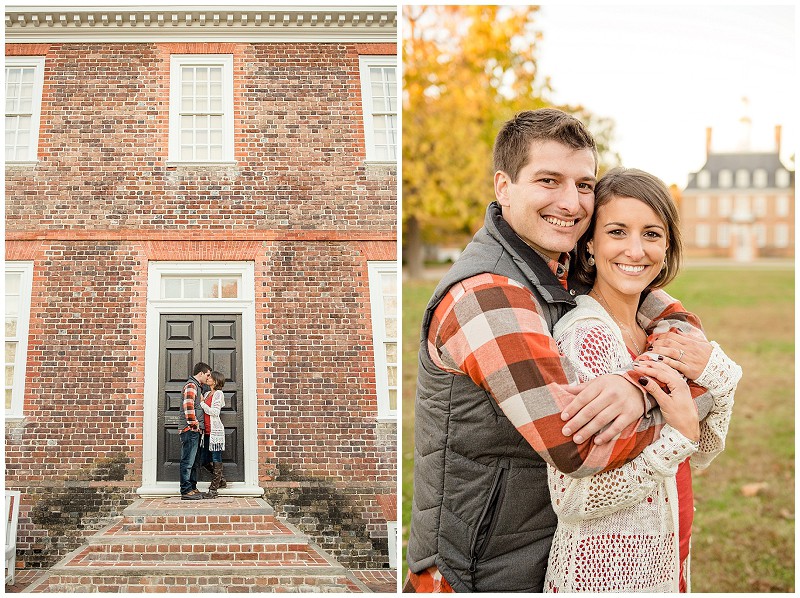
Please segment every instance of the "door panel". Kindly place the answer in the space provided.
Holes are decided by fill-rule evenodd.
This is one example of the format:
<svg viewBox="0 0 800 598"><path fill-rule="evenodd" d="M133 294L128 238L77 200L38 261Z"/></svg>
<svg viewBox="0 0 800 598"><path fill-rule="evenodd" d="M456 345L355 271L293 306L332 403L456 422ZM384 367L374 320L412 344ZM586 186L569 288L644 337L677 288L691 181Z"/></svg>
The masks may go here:
<svg viewBox="0 0 800 598"><path fill-rule="evenodd" d="M157 481L178 481L181 447L179 438L182 404L182 389L196 362L205 361L214 370L219 371L227 378L223 389L226 404L220 415L226 431L226 448L223 454L225 477L231 481L244 481L242 386L241 329L241 314L213 314L207 315L191 314L162 314L160 324L158 429L157 461ZM211 478L205 471L201 471L201 480Z"/></svg>

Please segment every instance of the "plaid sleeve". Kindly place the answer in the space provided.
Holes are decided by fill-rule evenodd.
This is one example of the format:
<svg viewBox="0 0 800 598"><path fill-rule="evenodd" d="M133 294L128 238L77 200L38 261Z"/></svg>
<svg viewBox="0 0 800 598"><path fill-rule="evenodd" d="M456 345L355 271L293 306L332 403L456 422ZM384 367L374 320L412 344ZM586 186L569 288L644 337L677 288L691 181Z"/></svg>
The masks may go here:
<svg viewBox="0 0 800 598"><path fill-rule="evenodd" d="M640 307L638 315L641 324L648 333L648 345L659 335L672 330L680 330L683 334L704 340L707 340L699 318L694 314L686 311L680 302L662 290L655 290L648 294ZM710 392L705 388L689 380L690 391L697 407L700 419L704 419L712 411L714 399Z"/></svg>
<svg viewBox="0 0 800 598"><path fill-rule="evenodd" d="M570 364L560 353L542 316L536 299L531 291L513 280L492 274L481 274L454 285L434 312L428 338L429 352L437 366L456 375L467 375L495 399L506 416L538 454L557 469L574 477L584 477L621 465L637 456L653 440L655 433L648 421L643 419L630 425L613 441L598 446L591 441L578 445L562 434L563 422L559 414L575 397L562 388L572 375Z"/></svg>
<svg viewBox="0 0 800 598"><path fill-rule="evenodd" d="M182 407L188 423L190 427L195 427L198 423L195 412L196 388L194 384L188 383L184 386L183 393L183 400Z"/></svg>

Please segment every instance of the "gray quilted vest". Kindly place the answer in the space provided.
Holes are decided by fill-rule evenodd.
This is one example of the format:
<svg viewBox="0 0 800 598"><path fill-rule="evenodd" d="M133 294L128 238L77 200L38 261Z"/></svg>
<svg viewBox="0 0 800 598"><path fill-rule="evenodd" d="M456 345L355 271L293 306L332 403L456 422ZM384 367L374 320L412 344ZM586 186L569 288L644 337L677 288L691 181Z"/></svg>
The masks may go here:
<svg viewBox="0 0 800 598"><path fill-rule="evenodd" d="M433 311L453 284L481 273L492 273L513 279L529 288L539 300L542 314L551 329L556 321L575 305L573 296L564 289L542 258L520 240L501 216L498 204L489 205L484 225L437 287L425 313L421 331L415 417L414 494L407 558L411 571L418 573L435 564L456 592L487 591L541 592L551 543L557 520L550 504L546 464L501 412L495 400L466 376L452 375L436 367L427 353L427 337Z"/></svg>

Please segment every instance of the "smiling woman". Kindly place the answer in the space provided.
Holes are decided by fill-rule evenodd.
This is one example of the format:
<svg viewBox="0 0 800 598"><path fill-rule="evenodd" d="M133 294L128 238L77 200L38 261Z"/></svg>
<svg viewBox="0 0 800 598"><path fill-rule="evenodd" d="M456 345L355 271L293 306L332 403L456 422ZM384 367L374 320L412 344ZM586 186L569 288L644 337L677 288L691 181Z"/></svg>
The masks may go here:
<svg viewBox="0 0 800 598"><path fill-rule="evenodd" d="M724 449L735 389L742 370L724 354L716 343L709 343L699 331L693 330L676 314L649 337L637 316L643 292L665 285L675 277L682 253L677 212L667 188L657 177L639 170L616 168L601 179L596 188L597 205L591 225L578 244L578 268L581 279L592 286L590 294L576 298L577 307L556 323L553 334L559 347L575 368L578 382L584 382L609 373L627 369L632 360L639 384L657 401L665 423L656 440L637 457L621 467L579 479L548 466L551 500L559 520L548 562L545 591L616 591L687 592L689 588L688 565L693 506L690 466L703 469ZM714 400L709 415L700 423L699 406L706 393Z"/></svg>

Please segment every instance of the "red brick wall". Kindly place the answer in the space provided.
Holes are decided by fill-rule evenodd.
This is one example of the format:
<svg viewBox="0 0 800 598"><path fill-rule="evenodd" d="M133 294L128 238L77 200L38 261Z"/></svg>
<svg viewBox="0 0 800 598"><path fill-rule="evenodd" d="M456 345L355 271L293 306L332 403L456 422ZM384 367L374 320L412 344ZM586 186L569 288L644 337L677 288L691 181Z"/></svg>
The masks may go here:
<svg viewBox="0 0 800 598"><path fill-rule="evenodd" d="M396 168L365 164L358 53L392 53L394 45L356 44L89 44L7 45L6 54L46 54L39 160L35 166L6 166L6 259L34 261L24 422L6 424L6 485L26 493L20 525L21 558L33 567L50 564L99 524L131 501L142 478L142 410L126 408L129 401L143 401L147 269L149 260L250 260L255 263L259 480L276 507L289 516L320 488L344 515L309 527L309 533L335 537L329 548L353 566L380 566L386 559L384 519L376 496L395 492L395 426L377 423L367 261L396 259ZM167 165L169 54L188 52L234 53L236 165L220 169ZM354 529L361 535L359 543L341 539Z"/></svg>

